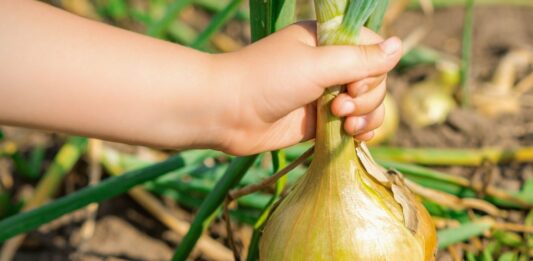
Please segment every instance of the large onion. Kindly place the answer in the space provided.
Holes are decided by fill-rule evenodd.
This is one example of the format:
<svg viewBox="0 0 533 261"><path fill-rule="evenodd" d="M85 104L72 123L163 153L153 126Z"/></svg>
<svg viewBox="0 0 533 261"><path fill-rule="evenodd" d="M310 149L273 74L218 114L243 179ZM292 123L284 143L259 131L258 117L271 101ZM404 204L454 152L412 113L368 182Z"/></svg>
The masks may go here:
<svg viewBox="0 0 533 261"><path fill-rule="evenodd" d="M301 178L273 213L265 227L260 245L260 259L265 261L296 260L406 260L414 261L433 260L436 243L436 235L434 226L428 213L417 199L403 183L402 175L386 171L374 162L364 143L358 144L342 130L342 121L331 114L329 110L331 102L336 95L343 91L343 87L337 86L328 89L318 102L318 122L314 158L307 173ZM327 1L315 0L319 25L319 36L321 44L356 44L358 31L377 7L382 9L377 11L382 17L384 0L347 0Z"/></svg>

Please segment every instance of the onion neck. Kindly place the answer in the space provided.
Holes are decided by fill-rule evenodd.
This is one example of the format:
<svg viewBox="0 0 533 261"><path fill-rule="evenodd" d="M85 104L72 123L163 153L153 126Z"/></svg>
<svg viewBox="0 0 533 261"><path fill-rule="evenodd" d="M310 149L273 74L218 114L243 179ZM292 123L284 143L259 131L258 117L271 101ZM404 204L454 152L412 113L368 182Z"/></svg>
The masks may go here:
<svg viewBox="0 0 533 261"><path fill-rule="evenodd" d="M345 86L335 86L327 89L319 99L317 103L317 125L315 145L315 157L325 160L338 162L334 164L350 164L350 159L356 159L355 146L355 142L352 136L348 135L344 130L343 125L343 120L335 116L331 113L331 103L336 96L345 90ZM343 45L356 44L356 37L346 35L342 29L342 16L336 16L327 21L319 22L318 25L319 45Z"/></svg>
<svg viewBox="0 0 533 261"><path fill-rule="evenodd" d="M346 133L343 128L343 120L335 116L331 112L331 103L333 100L344 88L340 86L336 86L327 89L319 99L317 105L317 125L315 145L315 153L316 157L327 161L344 162L350 163L344 158L352 159L356 159L354 138Z"/></svg>

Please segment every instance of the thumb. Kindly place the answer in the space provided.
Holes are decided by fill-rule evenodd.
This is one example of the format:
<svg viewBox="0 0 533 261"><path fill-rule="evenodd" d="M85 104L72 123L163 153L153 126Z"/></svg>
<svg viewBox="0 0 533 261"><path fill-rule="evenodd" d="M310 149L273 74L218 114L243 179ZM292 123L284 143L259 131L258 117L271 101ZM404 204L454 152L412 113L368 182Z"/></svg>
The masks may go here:
<svg viewBox="0 0 533 261"><path fill-rule="evenodd" d="M313 75L318 83L324 88L351 83L369 77L376 76L387 73L397 64L401 57L402 53L401 40L396 37L392 37L382 42L372 45L346 46L325 46L316 48L316 58L317 64L316 71Z"/></svg>

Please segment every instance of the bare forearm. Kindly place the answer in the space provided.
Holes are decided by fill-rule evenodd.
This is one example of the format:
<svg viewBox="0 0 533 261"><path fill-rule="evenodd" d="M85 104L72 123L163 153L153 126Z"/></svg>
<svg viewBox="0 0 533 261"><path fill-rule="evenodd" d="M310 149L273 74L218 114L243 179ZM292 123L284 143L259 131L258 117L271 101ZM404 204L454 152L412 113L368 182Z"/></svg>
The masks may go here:
<svg viewBox="0 0 533 261"><path fill-rule="evenodd" d="M217 116L212 107L216 105L205 93L213 94L210 76L211 57L190 49L87 20L31 0L0 0L0 123L45 129L98 137L118 141L165 147L185 148L211 146L214 141L200 137L202 132L210 128Z"/></svg>

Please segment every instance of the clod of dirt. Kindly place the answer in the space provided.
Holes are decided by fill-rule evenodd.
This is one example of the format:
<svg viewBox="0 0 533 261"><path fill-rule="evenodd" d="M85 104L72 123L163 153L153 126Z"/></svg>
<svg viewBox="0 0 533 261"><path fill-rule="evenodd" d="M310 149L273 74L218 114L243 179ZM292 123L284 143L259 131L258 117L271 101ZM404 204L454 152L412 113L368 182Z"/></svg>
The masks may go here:
<svg viewBox="0 0 533 261"><path fill-rule="evenodd" d="M128 223L118 217L109 216L98 221L94 236L88 241L81 246L82 252L77 260L102 260L103 257L114 257L129 260L170 260L172 256L172 250L160 240L153 239L144 234Z"/></svg>

